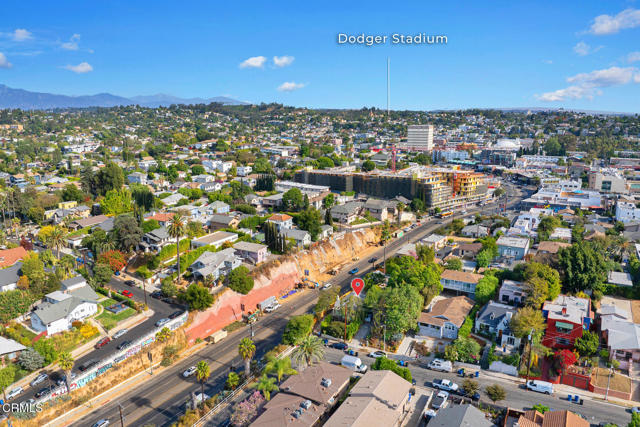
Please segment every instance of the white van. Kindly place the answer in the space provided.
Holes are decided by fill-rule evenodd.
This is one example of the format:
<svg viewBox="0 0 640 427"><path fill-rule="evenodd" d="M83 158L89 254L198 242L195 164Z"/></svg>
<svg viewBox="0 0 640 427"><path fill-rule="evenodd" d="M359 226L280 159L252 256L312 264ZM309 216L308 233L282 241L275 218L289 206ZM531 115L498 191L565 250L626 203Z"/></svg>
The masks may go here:
<svg viewBox="0 0 640 427"><path fill-rule="evenodd" d="M363 364L360 358L353 356L349 355L345 355L341 361L341 365L352 370L356 372L363 373L367 372L367 366Z"/></svg>
<svg viewBox="0 0 640 427"><path fill-rule="evenodd" d="M449 373L453 371L453 366L451 361L444 361L446 360L436 358L429 363L428 366L429 369L444 372L449 372Z"/></svg>
<svg viewBox="0 0 640 427"><path fill-rule="evenodd" d="M526 383L526 388L530 390L550 395L553 394L553 384L545 381L531 380Z"/></svg>
<svg viewBox="0 0 640 427"><path fill-rule="evenodd" d="M8 394L7 395L7 400L10 400L23 393L23 388L19 386L6 393Z"/></svg>

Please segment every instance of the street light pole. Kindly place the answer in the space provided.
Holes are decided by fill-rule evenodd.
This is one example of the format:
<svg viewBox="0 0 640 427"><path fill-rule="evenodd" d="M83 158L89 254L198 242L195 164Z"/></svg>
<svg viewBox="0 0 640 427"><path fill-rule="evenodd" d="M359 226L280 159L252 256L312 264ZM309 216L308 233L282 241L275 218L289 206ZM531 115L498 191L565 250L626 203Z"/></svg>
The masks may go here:
<svg viewBox="0 0 640 427"><path fill-rule="evenodd" d="M124 427L124 417L122 412L122 408L123 409L121 404L118 404L120 419L121 423L121 427Z"/></svg>
<svg viewBox="0 0 640 427"><path fill-rule="evenodd" d="M532 340L533 334L535 330L531 328L531 331L528 337L529 345L530 346L528 355L527 364L527 371L525 387L525 391L529 389L526 387L526 383L530 382L529 381L530 370L531 364L532 344Z"/></svg>
<svg viewBox="0 0 640 427"><path fill-rule="evenodd" d="M613 365L611 365L609 374L608 376L607 387L605 395L605 401L608 400L608 394L610 385L610 381L613 369Z"/></svg>

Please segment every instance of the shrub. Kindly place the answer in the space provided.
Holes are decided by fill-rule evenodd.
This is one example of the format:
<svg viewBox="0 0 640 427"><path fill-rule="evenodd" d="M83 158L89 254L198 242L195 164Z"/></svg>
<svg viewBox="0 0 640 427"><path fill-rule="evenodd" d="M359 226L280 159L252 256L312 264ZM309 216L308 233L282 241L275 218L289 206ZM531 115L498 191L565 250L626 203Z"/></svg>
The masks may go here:
<svg viewBox="0 0 640 427"><path fill-rule="evenodd" d="M413 381L411 373L408 368L404 368L397 365L395 361L384 357L378 357L372 366L372 370L390 370L409 382Z"/></svg>
<svg viewBox="0 0 640 427"><path fill-rule="evenodd" d="M253 289L254 283L254 279L250 275L248 268L244 266L240 266L230 272L227 278L227 283L229 288L235 291L246 295Z"/></svg>
<svg viewBox="0 0 640 427"><path fill-rule="evenodd" d="M497 384L492 384L494 385L487 386L486 389L487 394L493 402L498 402L496 401L504 400L506 397L506 392L503 387Z"/></svg>
<svg viewBox="0 0 640 427"><path fill-rule="evenodd" d="M314 317L310 314L301 315L292 317L287 324L284 331L282 341L284 344L295 345L303 338L307 336L312 332L314 321Z"/></svg>

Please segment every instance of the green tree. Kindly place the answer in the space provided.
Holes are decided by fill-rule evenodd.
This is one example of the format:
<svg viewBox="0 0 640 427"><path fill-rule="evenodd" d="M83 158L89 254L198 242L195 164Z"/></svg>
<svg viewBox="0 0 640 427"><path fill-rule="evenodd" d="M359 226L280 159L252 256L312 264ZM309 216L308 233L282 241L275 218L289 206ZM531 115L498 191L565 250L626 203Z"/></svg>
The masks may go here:
<svg viewBox="0 0 640 427"><path fill-rule="evenodd" d="M417 320L424 306L422 296L417 289L412 286L405 286L401 287L395 287L387 288L381 298L387 325L387 331L391 336L403 334L409 330L413 330L417 328Z"/></svg>
<svg viewBox="0 0 640 427"><path fill-rule="evenodd" d="M490 274L484 274L486 275L477 282L475 293L476 303L481 306L485 304L492 299L495 294L498 287L499 282L498 278Z"/></svg>
<svg viewBox="0 0 640 427"><path fill-rule="evenodd" d="M479 390L479 383L476 381L472 379L465 379L463 382L462 386L464 390L467 395L471 396Z"/></svg>
<svg viewBox="0 0 640 427"><path fill-rule="evenodd" d="M115 189L107 191L104 197L100 203L102 213L108 215L119 215L132 212L134 209L131 192L125 188L123 189Z"/></svg>
<svg viewBox="0 0 640 427"><path fill-rule="evenodd" d="M526 307L520 308L512 318L510 323L510 327L516 337L521 338L526 338L533 329L536 335L541 336L546 327L546 323L541 311L527 305Z"/></svg>
<svg viewBox="0 0 640 427"><path fill-rule="evenodd" d="M532 406L532 409L539 412L539 413L543 414L551 409L547 406L540 404L536 404Z"/></svg>
<svg viewBox="0 0 640 427"><path fill-rule="evenodd" d="M291 359L290 357L284 357L280 358L276 357L270 357L265 365L264 372L268 374L273 374L277 379L279 384L281 383L282 379L285 375L295 375L299 372L292 368Z"/></svg>
<svg viewBox="0 0 640 427"><path fill-rule="evenodd" d="M461 271L462 269L462 261L458 258L452 258L448 260L445 268L449 270Z"/></svg>
<svg viewBox="0 0 640 427"><path fill-rule="evenodd" d="M377 168L374 162L370 160L367 160L363 162L362 166L362 170L366 172L369 172Z"/></svg>
<svg viewBox="0 0 640 427"><path fill-rule="evenodd" d="M560 277L557 271L547 265L536 262L531 262L526 264L522 271L522 275L525 282L525 289L527 293L527 304L538 307L546 300L554 300L560 294L561 288Z"/></svg>
<svg viewBox="0 0 640 427"><path fill-rule="evenodd" d="M302 209L304 204L304 197L301 191L297 188L291 188L283 194L282 200L283 208L289 211L298 211Z"/></svg>
<svg viewBox="0 0 640 427"><path fill-rule="evenodd" d="M480 268L484 268L488 267L493 258L492 253L488 250L482 250L477 254L476 258L476 262L478 267Z"/></svg>
<svg viewBox="0 0 640 427"><path fill-rule="evenodd" d="M640 427L640 413L632 413L631 417L631 421L628 423L627 427Z"/></svg>
<svg viewBox="0 0 640 427"><path fill-rule="evenodd" d="M75 360L69 351L60 354L58 358L58 366L62 369L65 374L65 384L69 393L71 392L70 383L70 377L75 361Z"/></svg>
<svg viewBox="0 0 640 427"><path fill-rule="evenodd" d="M208 379L210 375L210 366L206 361L202 360L197 363L196 368L196 377L197 381L201 383L201 391L203 397L204 395L204 384Z"/></svg>
<svg viewBox="0 0 640 427"><path fill-rule="evenodd" d="M256 347L253 341L249 338L244 337L240 342L238 348L238 352L240 356L243 360L245 365L244 370L246 378L250 376L250 367L251 361L254 356L256 351Z"/></svg>
<svg viewBox="0 0 640 427"><path fill-rule="evenodd" d="M563 283L566 291L576 293L582 291L589 290L601 292L606 282L608 269L607 264L602 253L596 249L591 242L582 242L579 244L574 244L567 248L562 248L559 252L559 266L563 273Z"/></svg>
<svg viewBox="0 0 640 427"><path fill-rule="evenodd" d="M169 224L167 231L170 237L174 238L176 240L177 262L177 279L179 282L181 276L180 271L180 248L179 241L180 237L186 234L186 225L184 217L180 213L175 213L172 217Z"/></svg>
<svg viewBox="0 0 640 427"><path fill-rule="evenodd" d="M560 227L561 221L557 217L551 216L543 216L540 220L537 231L538 235L538 240L540 241L549 240L550 236L557 227Z"/></svg>
<svg viewBox="0 0 640 427"><path fill-rule="evenodd" d="M143 231L138 225L138 223L134 217L129 215L120 215L114 219L114 231L117 243L119 249L125 252L129 252L135 249L142 239Z"/></svg>
<svg viewBox="0 0 640 427"><path fill-rule="evenodd" d="M314 322L312 314L306 314L305 315L293 316L286 325L283 335L282 342L288 345L296 345L302 341L307 336L311 334Z"/></svg>
<svg viewBox="0 0 640 427"><path fill-rule="evenodd" d="M575 348L581 356L586 357L590 357L596 355L599 347L600 338L597 333L586 330L582 332L582 336L575 341Z"/></svg>
<svg viewBox="0 0 640 427"><path fill-rule="evenodd" d="M228 375L227 382L226 380L226 385L229 389L234 390L240 383L240 379L239 375L235 372L230 372Z"/></svg>
<svg viewBox="0 0 640 427"><path fill-rule="evenodd" d="M111 191L115 190L118 191L124 186L124 175L122 170L119 166L112 162L108 162L105 167L101 169L97 174L98 188L100 194L104 195Z"/></svg>
<svg viewBox="0 0 640 427"><path fill-rule="evenodd" d="M308 231L313 241L317 240L321 232L322 219L322 215L320 211L314 208L310 207L300 213L297 218L299 228Z"/></svg>
<svg viewBox="0 0 640 427"><path fill-rule="evenodd" d="M231 289L239 293L247 295L253 288L254 286L254 279L251 277L250 272L247 267L243 266L239 266L230 272L227 277L227 286Z"/></svg>
<svg viewBox="0 0 640 427"><path fill-rule="evenodd" d="M70 183L65 186L62 192L62 199L65 201L76 201L79 203L83 202L85 197L84 193L74 184Z"/></svg>
<svg viewBox="0 0 640 427"><path fill-rule="evenodd" d="M40 339L34 344L33 348L44 357L44 362L45 366L50 364L56 361L58 357L58 351L55 347L51 339Z"/></svg>
<svg viewBox="0 0 640 427"><path fill-rule="evenodd" d="M0 387L3 392L3 397L5 402L7 401L6 394L6 389L14 382L15 376L15 369L13 365L8 366L0 369Z"/></svg>
<svg viewBox="0 0 640 427"><path fill-rule="evenodd" d="M275 378L270 378L264 373L259 379L256 385L256 389L262 392L266 400L269 401L271 396L271 393L280 389L275 383Z"/></svg>
<svg viewBox="0 0 640 427"><path fill-rule="evenodd" d="M453 345L456 351L457 356L457 360L468 363L472 363L478 361L479 359L481 347L479 343L473 339L469 337L464 337L460 336L454 341Z"/></svg>
<svg viewBox="0 0 640 427"><path fill-rule="evenodd" d="M316 361L322 360L324 356L324 345L320 338L314 335L308 335L300 340L297 346L292 353L292 357L297 366L304 367L312 365Z"/></svg>
<svg viewBox="0 0 640 427"><path fill-rule="evenodd" d="M93 282L95 285L100 287L103 286L110 281L114 273L111 267L108 264L98 263L93 267Z"/></svg>
<svg viewBox="0 0 640 427"><path fill-rule="evenodd" d="M506 399L506 392L503 387L498 384L492 384L494 385L487 386L485 390L486 390L487 394L492 401L495 402Z"/></svg>
<svg viewBox="0 0 640 427"><path fill-rule="evenodd" d="M412 381L412 377L411 373L408 368L404 368L397 365L396 361L383 357L378 357L374 362L371 367L372 370L389 370L393 372L410 383Z"/></svg>
<svg viewBox="0 0 640 427"><path fill-rule="evenodd" d="M43 367L45 360L41 354L31 347L27 347L24 351L21 352L18 358L18 361L23 368L30 371L34 371Z"/></svg>
<svg viewBox="0 0 640 427"><path fill-rule="evenodd" d="M188 303L191 310L203 311L210 307L213 304L214 298L211 294L208 289L202 286L197 283L192 283L187 289L183 296L184 301Z"/></svg>
<svg viewBox="0 0 640 427"><path fill-rule="evenodd" d="M329 193L323 200L323 208L325 209L329 209L334 206L335 202L335 197L333 193Z"/></svg>
<svg viewBox="0 0 640 427"><path fill-rule="evenodd" d="M435 257L435 253L434 249L426 245L421 244L417 244L415 248L416 254L419 261L425 264L429 264L434 262Z"/></svg>

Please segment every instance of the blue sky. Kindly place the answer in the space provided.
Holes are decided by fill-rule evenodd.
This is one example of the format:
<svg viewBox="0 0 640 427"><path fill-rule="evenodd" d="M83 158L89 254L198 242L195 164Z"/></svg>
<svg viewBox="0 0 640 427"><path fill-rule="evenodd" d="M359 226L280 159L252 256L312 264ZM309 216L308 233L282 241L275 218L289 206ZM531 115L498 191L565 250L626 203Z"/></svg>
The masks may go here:
<svg viewBox="0 0 640 427"><path fill-rule="evenodd" d="M226 95L254 102L280 102L288 105L335 108L386 107L386 57L391 57L391 107L395 109L455 109L460 108L542 106L617 111L640 112L640 1L514 1L396 2L280 2L146 1L25 1L3 0L3 18L0 22L0 84L31 90L75 95L107 92L124 96L164 93L185 97ZM337 44L337 33L386 35L422 33L447 36L447 45L381 45L372 47Z"/></svg>

